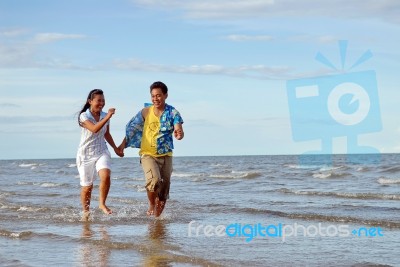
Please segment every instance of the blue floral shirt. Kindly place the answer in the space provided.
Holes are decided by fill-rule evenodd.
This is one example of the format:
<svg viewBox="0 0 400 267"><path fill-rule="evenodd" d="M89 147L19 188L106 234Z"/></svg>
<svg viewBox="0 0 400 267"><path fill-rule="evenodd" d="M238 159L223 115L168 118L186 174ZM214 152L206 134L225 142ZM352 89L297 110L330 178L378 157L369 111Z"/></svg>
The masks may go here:
<svg viewBox="0 0 400 267"><path fill-rule="evenodd" d="M183 124L183 120L178 111L172 106L166 104L163 112L160 118L160 129L159 136L157 139L157 154L165 154L170 152L174 149L173 142L173 137L174 125L179 123ZM142 111L140 111L126 124L126 141L125 148L129 147L140 148L143 132L144 123L144 119L142 115Z"/></svg>

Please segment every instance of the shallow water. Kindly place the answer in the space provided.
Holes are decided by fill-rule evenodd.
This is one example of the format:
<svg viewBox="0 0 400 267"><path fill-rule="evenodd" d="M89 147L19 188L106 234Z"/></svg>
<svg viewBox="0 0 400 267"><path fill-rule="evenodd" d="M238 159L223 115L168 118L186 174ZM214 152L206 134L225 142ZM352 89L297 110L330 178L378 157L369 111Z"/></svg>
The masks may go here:
<svg viewBox="0 0 400 267"><path fill-rule="evenodd" d="M362 155L351 161L344 156L335 156L332 162L326 162L322 155L299 160L296 156L175 157L169 202L161 219L155 220L146 216L147 204L143 175L137 158L113 158L112 184L107 203L114 211L113 215L107 216L96 210L98 185L96 180L92 200L93 211L90 222L80 222L79 181L74 159L30 160L8 160L0 162L0 266L252 266L400 266L400 197L400 156L395 154L383 154L378 162L369 162L369 155Z"/></svg>

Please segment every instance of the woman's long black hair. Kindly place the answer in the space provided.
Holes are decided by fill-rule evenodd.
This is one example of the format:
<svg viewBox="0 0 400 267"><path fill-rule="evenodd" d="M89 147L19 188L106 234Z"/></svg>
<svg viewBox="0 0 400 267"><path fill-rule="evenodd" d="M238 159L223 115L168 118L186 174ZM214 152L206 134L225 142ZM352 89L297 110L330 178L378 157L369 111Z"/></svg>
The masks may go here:
<svg viewBox="0 0 400 267"><path fill-rule="evenodd" d="M90 91L88 96L86 102L81 110L78 115L78 123L81 127L80 117L80 113L81 114L84 112L90 107L89 100L93 100L94 96L97 95L103 95L103 91L100 89L94 89Z"/></svg>

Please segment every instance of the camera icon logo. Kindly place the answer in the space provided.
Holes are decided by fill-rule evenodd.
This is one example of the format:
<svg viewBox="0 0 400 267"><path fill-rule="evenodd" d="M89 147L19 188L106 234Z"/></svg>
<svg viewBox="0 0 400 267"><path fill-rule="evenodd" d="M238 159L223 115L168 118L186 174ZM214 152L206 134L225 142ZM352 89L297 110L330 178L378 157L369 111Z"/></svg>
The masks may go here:
<svg viewBox="0 0 400 267"><path fill-rule="evenodd" d="M358 145L358 135L381 131L382 129L376 73L372 70L355 72L341 72L335 75L322 76L291 80L287 81L287 92L293 140L297 142L317 140L321 140L321 149L316 151L308 151L303 154L319 154L328 155L327 160L332 161L329 155L333 155L333 139L339 137L347 137L347 154L349 160L351 155L360 154L370 154L369 158L376 160L379 155L379 150L373 147ZM339 41L339 47L341 52L343 69L347 46L347 41ZM350 69L364 62L372 56L371 52L367 50ZM326 65L337 70L322 54L318 53L316 59Z"/></svg>
<svg viewBox="0 0 400 267"><path fill-rule="evenodd" d="M340 84L333 89L330 93L328 97L328 110L333 119L337 121L337 123L345 125L356 125L362 122L368 116L370 108L370 100L367 92L358 84L350 82Z"/></svg>

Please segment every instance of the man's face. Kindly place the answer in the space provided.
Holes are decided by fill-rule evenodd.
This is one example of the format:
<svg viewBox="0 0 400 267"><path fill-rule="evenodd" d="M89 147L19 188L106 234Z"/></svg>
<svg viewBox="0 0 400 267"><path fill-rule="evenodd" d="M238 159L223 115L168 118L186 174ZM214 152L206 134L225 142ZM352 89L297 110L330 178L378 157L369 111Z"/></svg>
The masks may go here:
<svg viewBox="0 0 400 267"><path fill-rule="evenodd" d="M159 108L164 108L162 107L166 104L165 103L166 98L167 100L168 94L164 94L160 88L153 88L151 92L151 99L154 106L154 107Z"/></svg>

